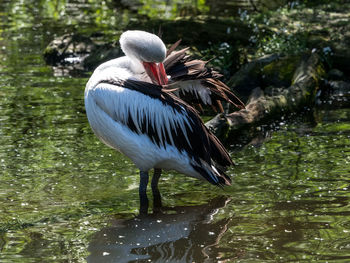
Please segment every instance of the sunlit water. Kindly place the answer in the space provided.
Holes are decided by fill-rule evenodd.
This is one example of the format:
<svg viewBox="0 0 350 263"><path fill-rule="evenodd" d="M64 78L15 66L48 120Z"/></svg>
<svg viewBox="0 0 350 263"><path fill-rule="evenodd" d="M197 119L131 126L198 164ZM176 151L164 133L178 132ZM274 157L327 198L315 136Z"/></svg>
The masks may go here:
<svg viewBox="0 0 350 263"><path fill-rule="evenodd" d="M87 31L96 30L95 17L84 3L64 10L68 22L55 19L54 5L57 1L49 1L45 10L30 1L0 2L0 258L0 262L157 262L287 262L295 261L350 262L350 185L350 109L317 110L301 121L280 123L278 128L267 132L265 141L257 138L241 149L231 148L232 156L237 165L229 171L234 185L223 189L169 171L162 178L160 184L164 209L144 217L138 217L138 171L128 159L101 144L91 132L84 113L83 96L86 77L58 76L52 68L45 65L42 58L43 49L53 37L75 27L77 14L88 17L80 26Z"/></svg>

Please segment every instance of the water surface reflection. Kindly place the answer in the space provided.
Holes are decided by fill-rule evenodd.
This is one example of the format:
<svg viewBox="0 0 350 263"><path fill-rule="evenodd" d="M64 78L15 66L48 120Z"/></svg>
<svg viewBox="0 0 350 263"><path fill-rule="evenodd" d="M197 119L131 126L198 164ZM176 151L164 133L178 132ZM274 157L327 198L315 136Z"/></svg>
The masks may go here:
<svg viewBox="0 0 350 263"><path fill-rule="evenodd" d="M94 235L89 246L90 255L87 262L129 262L137 260L148 262L214 262L213 259L219 259L221 254L211 248L218 245L223 235L227 231L230 218L225 217L218 220L214 217L222 208L226 207L230 200L228 197L221 196L213 199L206 204L202 205L186 207L187 206L178 206L170 208L163 208L159 211L148 215L144 215L127 220L113 220L110 226L103 229Z"/></svg>

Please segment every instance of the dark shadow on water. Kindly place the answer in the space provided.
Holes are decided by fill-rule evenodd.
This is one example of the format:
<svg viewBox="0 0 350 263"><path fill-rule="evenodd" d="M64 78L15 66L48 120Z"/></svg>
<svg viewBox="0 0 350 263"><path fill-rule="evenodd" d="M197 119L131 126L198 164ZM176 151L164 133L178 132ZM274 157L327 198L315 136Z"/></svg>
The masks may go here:
<svg viewBox="0 0 350 263"><path fill-rule="evenodd" d="M181 206L169 208L163 208L147 215L143 215L127 220L114 220L110 226L102 229L93 236L88 249L90 253L86 261L92 263L99 262L144 262L216 262L217 254L211 249L219 243L223 235L227 230L230 219L219 219L214 221L214 215L218 213L220 208L224 208L231 200L227 197L222 196L210 200L207 204L187 207Z"/></svg>

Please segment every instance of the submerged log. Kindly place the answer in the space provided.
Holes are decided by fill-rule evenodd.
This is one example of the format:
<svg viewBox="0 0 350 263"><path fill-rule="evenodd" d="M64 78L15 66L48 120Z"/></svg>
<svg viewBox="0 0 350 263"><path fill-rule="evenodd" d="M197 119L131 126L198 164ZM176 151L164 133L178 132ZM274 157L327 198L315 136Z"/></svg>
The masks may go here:
<svg viewBox="0 0 350 263"><path fill-rule="evenodd" d="M261 87L256 87L252 92L246 104L246 109L231 113L227 115L218 115L213 119L206 123L207 127L215 133L219 137L223 139L229 139L230 135L235 134L238 130L260 124L264 121L276 118L290 112L296 112L315 103L316 92L318 89L320 80L324 73L323 66L319 57L317 54L311 54L309 57L301 59L299 66L297 67L291 80L291 85L287 88L271 86L263 90Z"/></svg>

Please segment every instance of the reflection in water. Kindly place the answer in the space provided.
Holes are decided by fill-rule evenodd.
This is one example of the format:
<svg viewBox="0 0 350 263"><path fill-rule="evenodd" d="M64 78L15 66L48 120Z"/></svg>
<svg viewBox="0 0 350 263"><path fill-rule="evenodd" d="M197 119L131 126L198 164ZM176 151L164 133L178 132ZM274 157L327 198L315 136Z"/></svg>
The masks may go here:
<svg viewBox="0 0 350 263"><path fill-rule="evenodd" d="M207 204L189 207L183 207L163 208L161 212L157 212L150 215L146 215L127 220L115 220L110 227L105 228L95 234L89 246L89 250L91 254L88 258L88 262L128 262L136 260L143 260L146 262L210 262L219 256L212 253L211 248L219 243L222 236L226 231L230 219L225 218L220 220L214 220L214 215L218 213L219 209L226 207L230 199L223 197L219 197L212 200Z"/></svg>

